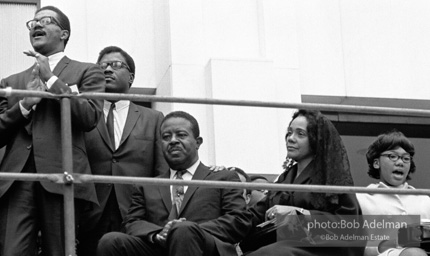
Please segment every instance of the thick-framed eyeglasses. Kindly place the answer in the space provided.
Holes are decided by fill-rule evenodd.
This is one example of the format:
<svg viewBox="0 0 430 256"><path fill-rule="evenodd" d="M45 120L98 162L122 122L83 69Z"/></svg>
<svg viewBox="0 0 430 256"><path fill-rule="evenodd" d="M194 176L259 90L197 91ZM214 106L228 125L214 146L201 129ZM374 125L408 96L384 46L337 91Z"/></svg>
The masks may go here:
<svg viewBox="0 0 430 256"><path fill-rule="evenodd" d="M108 68L108 66L112 66L110 67L114 70L118 70L122 68L126 68L130 73L131 71L128 65L121 61L112 61L108 62L101 62L97 64L104 70Z"/></svg>
<svg viewBox="0 0 430 256"><path fill-rule="evenodd" d="M34 19L29 21L27 21L26 25L29 30L33 29L36 25L38 21L42 26L50 25L48 24L54 24L58 26L63 30L65 29L60 25L60 23L54 17L50 16L44 16L38 19Z"/></svg>
<svg viewBox="0 0 430 256"><path fill-rule="evenodd" d="M405 163L410 163L412 159L413 158L409 155L402 155L402 156L395 154L391 154L387 153L389 154L381 154L381 156L385 156L389 158L391 161L395 162L400 158Z"/></svg>

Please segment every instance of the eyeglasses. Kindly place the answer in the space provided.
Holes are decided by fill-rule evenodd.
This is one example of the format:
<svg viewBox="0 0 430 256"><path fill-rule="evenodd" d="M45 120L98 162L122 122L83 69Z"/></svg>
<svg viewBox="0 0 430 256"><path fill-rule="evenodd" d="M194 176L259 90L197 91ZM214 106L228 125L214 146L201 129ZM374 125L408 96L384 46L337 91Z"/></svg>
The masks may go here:
<svg viewBox="0 0 430 256"><path fill-rule="evenodd" d="M39 19L34 19L27 22L26 25L29 30L33 29L36 25L38 21L42 26L50 25L48 24L54 24L58 26L63 30L65 29L60 25L60 24L54 17L50 16L44 16Z"/></svg>
<svg viewBox="0 0 430 256"><path fill-rule="evenodd" d="M402 156L395 154L381 154L381 156L385 156L389 158L391 161L396 162L400 157L404 163L410 163L412 159L413 158L409 155L402 155Z"/></svg>
<svg viewBox="0 0 430 256"><path fill-rule="evenodd" d="M113 61L109 62L102 62L97 64L104 70L106 70L110 65L113 70L118 70L122 68L126 68L127 70L131 72L131 71L128 65L121 61Z"/></svg>

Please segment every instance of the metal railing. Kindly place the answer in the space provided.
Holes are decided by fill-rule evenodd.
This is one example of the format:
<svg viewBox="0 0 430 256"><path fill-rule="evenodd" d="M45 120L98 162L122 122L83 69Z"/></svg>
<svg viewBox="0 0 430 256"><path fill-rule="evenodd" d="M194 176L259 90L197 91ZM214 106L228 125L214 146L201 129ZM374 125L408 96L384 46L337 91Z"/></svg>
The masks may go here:
<svg viewBox="0 0 430 256"><path fill-rule="evenodd" d="M399 108L342 105L326 104L296 103L269 102L240 100L232 100L192 98L184 98L161 96L153 96L134 94L94 93L72 94L52 94L47 92L7 89L0 89L0 96L7 97L13 96L18 97L23 97L27 96L60 99L61 105L62 153L62 160L63 174L0 173L0 179L11 180L38 181L46 181L64 184L65 252L67 256L75 256L75 248L74 183L109 183L132 184L161 185L174 185L203 186L223 188L263 189L272 190L309 191L331 193L366 193L399 194L430 195L430 189L417 189L413 190L373 188L345 186L303 185L285 184L228 182L196 180L189 181L153 178L113 176L73 174L71 127L71 117L70 98L81 98L115 100L127 100L141 102L168 102L202 104L278 108L299 108L352 113L404 116L430 117L430 110Z"/></svg>

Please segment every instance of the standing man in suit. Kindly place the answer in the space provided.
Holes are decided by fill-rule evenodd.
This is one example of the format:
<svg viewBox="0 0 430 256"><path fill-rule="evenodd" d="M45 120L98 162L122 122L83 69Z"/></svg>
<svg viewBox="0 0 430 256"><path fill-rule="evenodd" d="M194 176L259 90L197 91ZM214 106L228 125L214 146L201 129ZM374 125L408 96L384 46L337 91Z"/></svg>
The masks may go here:
<svg viewBox="0 0 430 256"><path fill-rule="evenodd" d="M85 135L88 156L93 175L102 175L146 177L154 177L166 171L168 167L161 150L160 127L163 116L161 112L137 105L127 100L118 101L104 101L104 118L101 118L96 128ZM122 221L131 203L133 185L125 184L111 184L101 183L95 185L100 206L95 205L85 213L82 219L80 231L78 235L78 255L95 256L98 240L107 232L120 230ZM103 69L106 81L106 92L115 93L128 93L135 77L135 64L131 56L119 47L111 46L105 48L100 52L97 63ZM109 134L109 121L113 123L112 138ZM113 118L109 120L110 108Z"/></svg>
<svg viewBox="0 0 430 256"><path fill-rule="evenodd" d="M241 189L232 189L186 186L148 186L139 186L133 196L132 204L124 221L124 233L112 232L103 236L98 245L97 255L152 255L156 256L163 255L237 255L234 244L249 231L249 213L244 210L246 206ZM169 114L165 117L161 125L162 150L170 167L169 171L159 176L160 178L173 179L181 178L185 180L240 181L236 173L225 170L217 172L211 172L199 159L198 150L203 141L199 134L199 127L195 118L185 112L177 111Z"/></svg>
<svg viewBox="0 0 430 256"><path fill-rule="evenodd" d="M59 99L14 96L0 98L0 147L6 146L6 152L0 167L0 172L19 173L63 173L62 164L61 129L61 108ZM63 197L63 185L47 182L0 180L0 255L34 255L36 248L36 240L39 230L42 235L42 249L45 255L64 255L65 247ZM1 80L0 88L10 87L14 89L45 90L54 94L85 92L105 92L105 83L103 73L98 65L71 60L63 53L71 33L69 19L61 10L52 6L46 6L36 11L34 18L27 22L31 44L34 50L27 53L36 58L36 65L22 72ZM84 133L94 129L102 115L102 101L79 98L70 98L71 109L73 166L74 173L91 174L86 152ZM98 203L93 184L75 184L75 215L78 219L81 210L88 201Z"/></svg>

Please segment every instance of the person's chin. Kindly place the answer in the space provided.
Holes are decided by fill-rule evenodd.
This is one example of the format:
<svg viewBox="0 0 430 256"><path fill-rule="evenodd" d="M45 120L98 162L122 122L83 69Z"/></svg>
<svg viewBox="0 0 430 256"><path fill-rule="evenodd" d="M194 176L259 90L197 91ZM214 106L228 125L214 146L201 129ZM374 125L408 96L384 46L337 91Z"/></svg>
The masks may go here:
<svg viewBox="0 0 430 256"><path fill-rule="evenodd" d="M404 184L405 180L400 180L394 179L396 180L391 180L390 183L390 185L396 187L401 185Z"/></svg>
<svg viewBox="0 0 430 256"><path fill-rule="evenodd" d="M114 82L112 81L106 81L106 87L105 92L112 93L117 93L118 89L117 91L116 86Z"/></svg>
<svg viewBox="0 0 430 256"><path fill-rule="evenodd" d="M169 156L171 157L167 157L169 158L167 159L170 165L177 165L183 163L183 161L184 161L182 157L174 156L176 157Z"/></svg>
<svg viewBox="0 0 430 256"><path fill-rule="evenodd" d="M37 52L41 51L39 50L43 48L42 47L41 44L36 42L37 43L32 43L32 46L35 51Z"/></svg>

